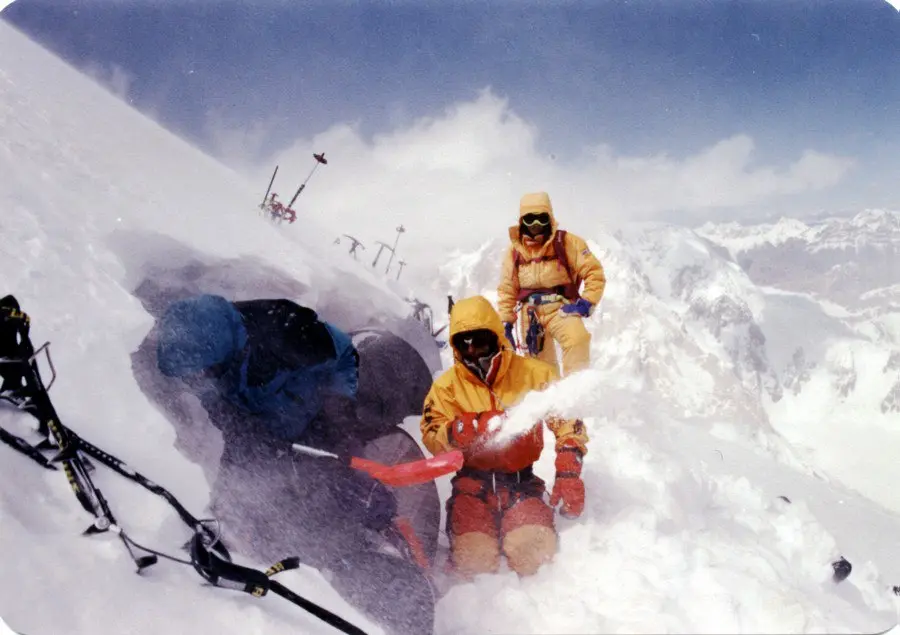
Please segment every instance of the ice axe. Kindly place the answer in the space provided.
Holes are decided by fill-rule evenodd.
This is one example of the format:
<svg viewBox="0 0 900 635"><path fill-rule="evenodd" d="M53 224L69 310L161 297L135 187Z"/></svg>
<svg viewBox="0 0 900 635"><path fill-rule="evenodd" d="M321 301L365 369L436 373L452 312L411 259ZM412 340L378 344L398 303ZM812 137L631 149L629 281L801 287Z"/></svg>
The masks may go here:
<svg viewBox="0 0 900 635"><path fill-rule="evenodd" d="M387 465L371 460L353 456L344 456L297 443L293 443L291 448L296 452L314 457L335 459L354 469L365 472L370 476L386 485L404 487L425 483L457 471L462 468L464 458L461 450L454 450L436 455L432 457L409 462L392 465Z"/></svg>
<svg viewBox="0 0 900 635"><path fill-rule="evenodd" d="M313 156L316 161L315 165L306 179L300 186L288 205L287 207L291 208L298 197L305 187L307 183L312 177L319 165L327 165L327 161L325 158L325 152L318 154L314 153Z"/></svg>

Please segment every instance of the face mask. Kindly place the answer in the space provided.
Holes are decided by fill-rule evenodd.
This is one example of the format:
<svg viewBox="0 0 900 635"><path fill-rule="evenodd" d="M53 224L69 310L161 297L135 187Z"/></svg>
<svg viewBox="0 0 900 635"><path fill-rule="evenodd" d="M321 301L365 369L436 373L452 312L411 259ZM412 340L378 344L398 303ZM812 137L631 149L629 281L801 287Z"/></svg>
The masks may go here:
<svg viewBox="0 0 900 635"><path fill-rule="evenodd" d="M499 351L497 336L489 330L478 330L457 334L453 339L452 344L458 352L464 363L483 379L490 368L493 359Z"/></svg>

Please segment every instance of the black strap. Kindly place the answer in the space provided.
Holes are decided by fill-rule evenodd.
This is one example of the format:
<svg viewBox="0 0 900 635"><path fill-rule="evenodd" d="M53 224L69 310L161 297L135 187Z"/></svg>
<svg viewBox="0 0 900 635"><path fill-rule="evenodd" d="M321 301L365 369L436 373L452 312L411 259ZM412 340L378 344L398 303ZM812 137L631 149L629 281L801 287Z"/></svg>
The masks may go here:
<svg viewBox="0 0 900 635"><path fill-rule="evenodd" d="M270 578L278 573L299 567L299 558L287 558L277 563L264 573L233 563L226 547L204 521L196 519L170 492L134 470L121 460L80 437L60 422L41 377L29 335L30 318L22 312L13 295L0 299L0 374L3 388L0 399L7 401L38 419L40 432L47 435L48 440L36 446L0 428L0 441L13 448L48 469L56 469L55 464L61 464L78 502L97 519L84 533L93 534L104 532L114 527L139 571L156 563L158 555L194 567L197 572L214 585L237 588L260 598L269 591L290 601L348 635L366 635L363 631L338 616L293 592ZM104 496L91 479L89 463L84 456L88 456L166 500L195 534L186 547L191 551L191 562L183 560L138 545L120 528ZM48 460L42 453L42 449L57 450L56 456ZM146 553L137 555L136 548Z"/></svg>
<svg viewBox="0 0 900 635"><path fill-rule="evenodd" d="M44 468L51 470L57 470L56 466L49 461L37 447L33 446L23 439L9 432L0 427L0 441L32 459Z"/></svg>
<svg viewBox="0 0 900 635"><path fill-rule="evenodd" d="M516 472L505 472L497 470L479 470L472 468L464 467L457 472L457 476L464 477L473 478L477 480L488 481L496 480L504 483L530 480L534 475L532 466L530 466Z"/></svg>
<svg viewBox="0 0 900 635"><path fill-rule="evenodd" d="M292 591L271 578L271 576L299 565L299 561L293 558L283 560L273 566L266 573L227 561L208 549L203 535L197 532L191 542L191 557L193 566L202 577L215 586L243 591L257 597L262 597L270 591L299 606L340 631L349 635L366 635L364 631L339 616Z"/></svg>

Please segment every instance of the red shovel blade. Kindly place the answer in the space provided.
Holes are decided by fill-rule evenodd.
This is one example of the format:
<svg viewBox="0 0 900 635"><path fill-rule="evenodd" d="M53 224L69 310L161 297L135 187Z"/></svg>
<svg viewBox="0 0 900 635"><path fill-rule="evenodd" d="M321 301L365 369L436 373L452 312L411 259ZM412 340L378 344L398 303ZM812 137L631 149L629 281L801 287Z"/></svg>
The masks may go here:
<svg viewBox="0 0 900 635"><path fill-rule="evenodd" d="M387 485L396 486L409 486L424 483L457 471L462 467L464 459L461 450L453 450L432 457L406 463L390 466L366 459L353 457L350 462L351 467L368 473L369 475Z"/></svg>

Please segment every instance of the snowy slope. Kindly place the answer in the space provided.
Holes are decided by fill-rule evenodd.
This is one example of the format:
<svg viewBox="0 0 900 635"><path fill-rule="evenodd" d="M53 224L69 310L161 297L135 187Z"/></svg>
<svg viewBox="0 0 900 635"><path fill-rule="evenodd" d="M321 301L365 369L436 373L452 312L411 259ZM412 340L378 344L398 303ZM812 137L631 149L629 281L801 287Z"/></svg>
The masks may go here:
<svg viewBox="0 0 900 635"><path fill-rule="evenodd" d="M257 218L254 208L261 196L234 174L135 112L7 26L0 24L0 237L1 293L14 293L33 318L33 340L50 342L60 377L52 391L55 406L69 426L169 488L199 517L208 501L209 489L202 472L173 450L175 432L139 390L132 375L129 358L153 323L133 292L149 274L165 286L167 270L191 261L226 264L230 277L207 284L235 298L287 294L347 328L361 326L367 315L402 318L409 307L381 281L319 246L330 243L325 236L289 234ZM117 541L106 537L89 540L78 535L88 522L60 474L45 473L5 448L0 468L5 486L0 494L0 528L3 569L0 613L15 629L35 634L104 632L137 633L182 632L329 632L315 619L277 599L258 601L204 588L193 570L163 564L140 580ZM97 479L123 523L140 543L177 548L188 536L163 503L114 475L103 473ZM366 625L322 580L318 572L286 573L284 583ZM21 433L31 421L2 410L0 425ZM52 596L53 610L33 610ZM363 315L358 309L360 296L368 305Z"/></svg>
<svg viewBox="0 0 900 635"><path fill-rule="evenodd" d="M900 450L900 307L896 290L900 284L900 212L885 210L865 210L853 216L826 219L808 225L785 219L774 225L706 225L697 232L728 250L753 282L766 302L759 323L767 338L767 349L773 371L780 377L784 398L766 404L772 423L797 446L807 449L830 475L896 510L900 510L900 495L889 483L895 472L894 458Z"/></svg>
<svg viewBox="0 0 900 635"><path fill-rule="evenodd" d="M699 616L673 616L666 601L692 591L686 581L697 575L726 596L700 564L682 562L684 552L706 557L719 551L714 539L721 531L733 541L746 530L754 541L772 545L763 528L778 527L780 494L794 501L791 512L811 513L796 539L796 555L763 556L753 547L735 547L742 555L733 575L762 595L798 584L775 573L767 583L743 578L757 555L766 561L767 572L778 557L808 559L811 576L828 547L839 550L856 565L866 562L881 568L890 580L900 572L900 551L895 540L900 506L888 510L824 474L835 463L825 462L800 433L791 436L773 423L771 405L786 402L777 335L809 329L806 335L814 341L819 335L802 309L772 302L786 293L756 285L727 252L689 229L642 223L588 242L607 268L608 287L603 302L588 326L594 335L591 373L562 382L557 394L526 409L531 416L550 405L568 415L584 416L594 434L593 453L586 461L593 479L587 486L598 493L593 509L599 522L588 530L582 522L562 536L570 545L573 561L558 565L577 579L589 568L613 604L627 603L634 612L627 624L610 619L604 594L565 625L572 632L607 630L670 631L814 631L817 616L803 601L791 608L772 600L784 613L756 615L737 599L704 622ZM447 264L437 285L460 296L479 292L494 298L504 240L498 239ZM743 486L758 496L749 506L753 529L717 526L718 497L711 503L710 490L738 499ZM891 492L889 466L899 446L888 444L876 458L869 457L868 478L881 477L882 504ZM546 589L525 595L500 587L491 590L513 603L530 600ZM587 545L602 545L596 561L578 562L576 554ZM623 547L620 534L638 537L648 524L653 538ZM483 588L472 590L467 599L487 604L497 599ZM682 531L703 537L670 544L662 540ZM822 328L834 328L832 313L845 314L830 304ZM623 589L621 571L635 576L635 589ZM631 605L639 586L654 588L642 600ZM666 583L685 588L671 597L664 601ZM831 439L829 449L846 448L846 438ZM529 632L556 628L549 618ZM725 515L735 519L730 499ZM716 561L715 572L730 564ZM580 631L580 618L592 625ZM830 616L826 629L838 628Z"/></svg>
<svg viewBox="0 0 900 635"><path fill-rule="evenodd" d="M751 321L731 321L694 342L699 322L688 309L702 294L650 293L654 283L671 286L671 279L652 280L641 268L637 250L614 250L616 238L604 237L598 252L612 267L608 305L594 322L596 366L580 385L560 384L552 396L556 404L587 419L593 439L584 474L590 497L583 519L561 522L561 554L535 577L521 581L506 572L451 589L438 606L437 633L714 632L878 632L897 623L897 607L886 586L900 580L900 550L890 538L900 532L900 519L867 500L812 476L782 437L766 427L748 393L748 378L733 373L726 360L752 361L746 339ZM51 340L59 379L53 388L53 402L68 425L162 483L200 516L210 494L203 472L175 450L175 430L138 390L128 359L153 322L135 292L148 277L165 292L174 267L196 260L222 269L205 283L236 298L285 292L349 329L376 311L379 320L402 319L408 307L388 284L329 248L333 237L311 225L304 234L270 226L254 214L260 195L239 178L133 111L7 27L0 24L0 269L3 293L14 292L32 316L34 341ZM0 467L0 613L12 628L30 635L95 634L331 632L318 621L277 598L258 599L203 587L193 570L164 562L139 578L114 536L80 537L87 520L61 476L44 471L5 448ZM176 546L187 537L179 521L158 501L101 469L96 477L122 522L140 543ZM495 282L491 245L483 253L451 264L433 295L489 290ZM315 570L284 573L284 583L376 633L380 631L339 598ZM842 552L855 563L854 574L839 586L830 581L830 562ZM3 409L0 426L25 434L30 420ZM537 465L540 476L553 478L550 452Z"/></svg>

